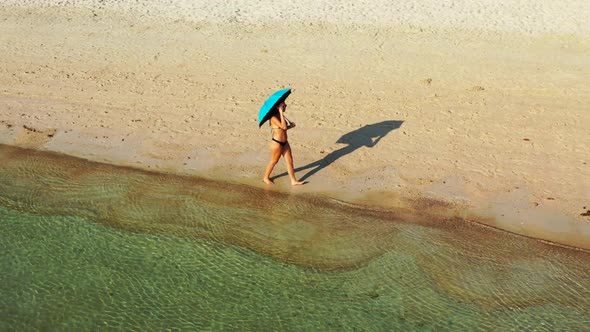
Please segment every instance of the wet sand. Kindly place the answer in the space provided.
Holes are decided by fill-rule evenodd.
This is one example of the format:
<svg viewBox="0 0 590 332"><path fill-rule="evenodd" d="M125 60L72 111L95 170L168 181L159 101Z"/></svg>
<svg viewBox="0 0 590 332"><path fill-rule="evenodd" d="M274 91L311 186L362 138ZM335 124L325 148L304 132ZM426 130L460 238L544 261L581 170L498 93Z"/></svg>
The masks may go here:
<svg viewBox="0 0 590 332"><path fill-rule="evenodd" d="M268 3L227 5L221 3L193 4L176 1L166 6L146 1L139 7L122 3L78 1L59 6L42 6L34 1L9 1L0 6L0 64L0 143L64 153L93 160L147 169L217 179L264 188L261 177L268 158L269 130L256 128L256 113L266 97L278 88L292 87L287 116L298 124L289 134L299 176L310 182L302 188L290 188L286 177L278 177L272 191L319 194L377 207L404 208L411 200L430 199L447 202L452 208L440 208L439 212L477 220L508 231L590 250L590 162L589 61L589 5L571 0L557 8L545 1L522 5L506 1L491 6L482 2L458 3L456 8L441 8L435 3L404 2L377 10L369 5L340 2L332 8L316 8L314 4L301 4L292 11L281 0L272 4L285 10L268 11ZM286 168L280 163L274 174L281 175Z"/></svg>

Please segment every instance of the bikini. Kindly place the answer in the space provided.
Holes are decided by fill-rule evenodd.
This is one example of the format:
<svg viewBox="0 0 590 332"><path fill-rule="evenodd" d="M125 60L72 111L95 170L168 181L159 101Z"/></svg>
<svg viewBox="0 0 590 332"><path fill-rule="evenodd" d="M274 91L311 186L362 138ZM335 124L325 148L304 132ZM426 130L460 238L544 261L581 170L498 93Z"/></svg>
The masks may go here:
<svg viewBox="0 0 590 332"><path fill-rule="evenodd" d="M288 141L284 141L284 142L278 140L273 137L272 136L271 140L280 144L281 147L284 147L287 143L288 145ZM276 129L285 130L286 130L279 127L272 127L271 125L271 132L272 134L272 130ZM287 125L288 128L290 125L290 121L285 118Z"/></svg>
<svg viewBox="0 0 590 332"><path fill-rule="evenodd" d="M271 140L280 144L282 148L283 147L288 143L288 141L282 142L277 140L273 137Z"/></svg>

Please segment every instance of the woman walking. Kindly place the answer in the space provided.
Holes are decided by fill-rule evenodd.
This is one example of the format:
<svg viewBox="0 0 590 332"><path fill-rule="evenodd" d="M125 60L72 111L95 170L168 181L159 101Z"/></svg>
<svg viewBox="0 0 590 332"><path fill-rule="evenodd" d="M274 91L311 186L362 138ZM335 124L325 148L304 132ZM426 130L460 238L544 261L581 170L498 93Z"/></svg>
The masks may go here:
<svg viewBox="0 0 590 332"><path fill-rule="evenodd" d="M287 105L283 102L279 102L271 111L271 116L269 120L269 124L271 128L272 136L270 146L271 157L265 172L263 180L266 184L270 185L274 184L270 177L274 167L278 162L281 156L284 156L287 166L287 170L293 186L302 185L306 182L298 181L294 173L293 158L291 148L288 141L287 131L295 127L295 123L288 120L284 115Z"/></svg>

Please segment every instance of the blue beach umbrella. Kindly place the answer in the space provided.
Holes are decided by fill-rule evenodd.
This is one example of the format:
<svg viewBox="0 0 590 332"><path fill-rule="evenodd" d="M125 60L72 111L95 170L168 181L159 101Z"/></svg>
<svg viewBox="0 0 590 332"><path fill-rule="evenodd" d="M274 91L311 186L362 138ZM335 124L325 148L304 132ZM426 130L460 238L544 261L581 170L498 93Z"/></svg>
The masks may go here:
<svg viewBox="0 0 590 332"><path fill-rule="evenodd" d="M267 99L259 111L258 118L259 127L261 127L263 123L270 119L271 115L271 112L277 104L284 101L291 93L291 88L286 89L278 90Z"/></svg>

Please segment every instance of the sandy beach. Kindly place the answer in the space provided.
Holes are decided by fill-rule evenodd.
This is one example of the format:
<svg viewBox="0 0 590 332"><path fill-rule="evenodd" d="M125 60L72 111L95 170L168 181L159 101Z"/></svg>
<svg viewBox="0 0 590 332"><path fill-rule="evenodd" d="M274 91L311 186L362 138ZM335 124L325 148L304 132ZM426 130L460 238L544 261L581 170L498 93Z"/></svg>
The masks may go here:
<svg viewBox="0 0 590 332"><path fill-rule="evenodd" d="M270 130L257 127L257 113L265 98L279 88L292 87L287 116L298 124L289 134L298 176L310 183L293 189L286 176L277 177L271 190L321 195L384 209L421 209L420 202L443 202L440 213L458 216L516 233L590 251L590 21L590 5L584 1L533 1L523 6L519 1L460 1L451 6L431 1L415 1L358 3L350 0L321 4L306 0L293 6L290 1L234 2L151 1L135 2L88 1L5 1L0 7L0 143L63 153L96 161L195 176L265 188L262 177L269 155ZM286 169L282 160L274 171L280 176Z"/></svg>

